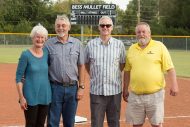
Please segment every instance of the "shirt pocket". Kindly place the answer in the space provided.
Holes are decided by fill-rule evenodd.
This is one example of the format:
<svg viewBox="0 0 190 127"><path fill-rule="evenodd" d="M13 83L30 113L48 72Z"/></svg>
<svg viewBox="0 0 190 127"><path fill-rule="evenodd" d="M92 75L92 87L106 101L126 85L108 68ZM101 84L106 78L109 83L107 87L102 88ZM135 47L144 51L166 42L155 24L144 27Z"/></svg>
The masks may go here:
<svg viewBox="0 0 190 127"><path fill-rule="evenodd" d="M117 57L115 58L114 58L112 63L113 63L114 66L119 66L120 60L120 59L121 58Z"/></svg>
<svg viewBox="0 0 190 127"><path fill-rule="evenodd" d="M91 64L96 66L101 65L102 61L103 63L103 58L99 57L92 57L91 56L90 61Z"/></svg>
<svg viewBox="0 0 190 127"><path fill-rule="evenodd" d="M68 56L70 60L70 62L72 62L77 63L79 56L79 51L73 50L74 51L70 51L69 56Z"/></svg>
<svg viewBox="0 0 190 127"><path fill-rule="evenodd" d="M52 61L56 60L57 57L58 59L58 53L55 51L49 51L49 57L50 61Z"/></svg>

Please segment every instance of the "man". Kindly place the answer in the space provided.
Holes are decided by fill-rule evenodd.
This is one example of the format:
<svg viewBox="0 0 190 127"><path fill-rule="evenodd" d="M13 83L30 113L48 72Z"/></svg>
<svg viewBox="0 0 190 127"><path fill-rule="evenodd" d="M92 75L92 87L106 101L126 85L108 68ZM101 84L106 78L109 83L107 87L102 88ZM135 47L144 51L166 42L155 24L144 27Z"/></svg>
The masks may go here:
<svg viewBox="0 0 190 127"><path fill-rule="evenodd" d="M71 28L71 25L69 20L67 16L63 15L59 16L57 16L57 18L55 22L55 30L57 34L57 37L52 38L48 40L45 46L48 50L49 52L49 75L50 81L52 88L52 102L50 106L48 117L48 127L59 127L60 118L62 113L63 123L64 127L72 127L74 126L76 110L77 108L77 104L78 100L82 99L84 91L83 92L84 86L84 57L83 48L79 40L75 38L71 37L70 37L68 33Z"/></svg>
<svg viewBox="0 0 190 127"><path fill-rule="evenodd" d="M113 23L111 18L107 16L104 16L100 18L98 28L100 32L100 37L94 39L90 41L87 45L85 53L86 59L85 58L86 67L89 74L90 72L90 97L91 119L91 126L94 127L103 127L104 118L106 113L106 115L109 127L118 127L120 126L119 122L120 116L121 94L122 87L121 74L125 64L125 49L124 45L121 41L111 37L111 33L113 29Z"/></svg>
<svg viewBox="0 0 190 127"><path fill-rule="evenodd" d="M164 89L165 85L164 74L166 71L171 84L170 95L176 96L178 92L178 85L176 79L176 75L174 67L169 53L167 49L163 43L156 41L151 39L151 33L150 26L144 22L140 22L136 27L135 31L137 40L138 43L134 44L129 48L128 53L126 59L126 63L125 67L124 78L123 97L126 102L128 102L127 109L126 118L127 116L127 121L135 127L142 127L147 116L152 126L153 127L161 127L163 122L164 112L164 93L165 93ZM128 86L130 86L131 92L128 92Z"/></svg>

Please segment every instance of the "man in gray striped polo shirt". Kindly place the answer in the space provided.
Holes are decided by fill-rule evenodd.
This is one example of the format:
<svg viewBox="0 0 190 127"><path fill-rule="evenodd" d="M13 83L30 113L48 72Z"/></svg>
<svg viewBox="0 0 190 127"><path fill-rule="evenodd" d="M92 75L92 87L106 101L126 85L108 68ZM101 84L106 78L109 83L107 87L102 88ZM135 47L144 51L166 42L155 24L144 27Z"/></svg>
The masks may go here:
<svg viewBox="0 0 190 127"><path fill-rule="evenodd" d="M59 123L62 114L63 122L63 126L66 127L74 127L76 110L77 110L78 101L82 99L84 92L84 54L83 47L78 39L69 36L69 32L71 28L71 25L69 20L67 16L65 15L59 15L55 21L55 29L57 36L49 39L48 40L45 45L45 46L48 50L49 54L49 77L52 89L52 102L50 105L47 122L47 126L50 127L59 127Z"/></svg>
<svg viewBox="0 0 190 127"><path fill-rule="evenodd" d="M122 82L122 75L121 73L124 67L125 63L125 49L124 45L121 41L111 37L111 33L113 29L113 23L111 18L107 16L104 16L100 18L98 28L100 32L100 36L97 38L93 39L87 44L85 52L85 62L88 73L90 73L90 97L91 119L91 126L94 127L103 127L104 118L106 113L106 115L109 127L118 127L120 126L119 122L120 116L121 98Z"/></svg>

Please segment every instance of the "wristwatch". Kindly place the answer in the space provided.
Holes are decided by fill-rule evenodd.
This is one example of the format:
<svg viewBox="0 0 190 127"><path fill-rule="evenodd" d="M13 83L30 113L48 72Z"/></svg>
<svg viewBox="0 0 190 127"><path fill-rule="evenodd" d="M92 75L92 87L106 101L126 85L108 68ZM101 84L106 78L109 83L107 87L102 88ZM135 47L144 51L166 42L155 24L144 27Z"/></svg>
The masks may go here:
<svg viewBox="0 0 190 127"><path fill-rule="evenodd" d="M79 88L84 89L85 89L85 86L83 85L79 85Z"/></svg>

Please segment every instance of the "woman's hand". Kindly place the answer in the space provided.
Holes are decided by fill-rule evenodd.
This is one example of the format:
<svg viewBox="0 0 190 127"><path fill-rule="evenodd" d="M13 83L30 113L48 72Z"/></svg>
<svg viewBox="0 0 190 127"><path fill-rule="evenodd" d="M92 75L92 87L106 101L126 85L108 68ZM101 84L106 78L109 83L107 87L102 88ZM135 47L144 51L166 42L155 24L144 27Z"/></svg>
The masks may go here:
<svg viewBox="0 0 190 127"><path fill-rule="evenodd" d="M22 110L27 110L28 106L27 108L27 102L25 98L23 97L19 99L20 106Z"/></svg>

